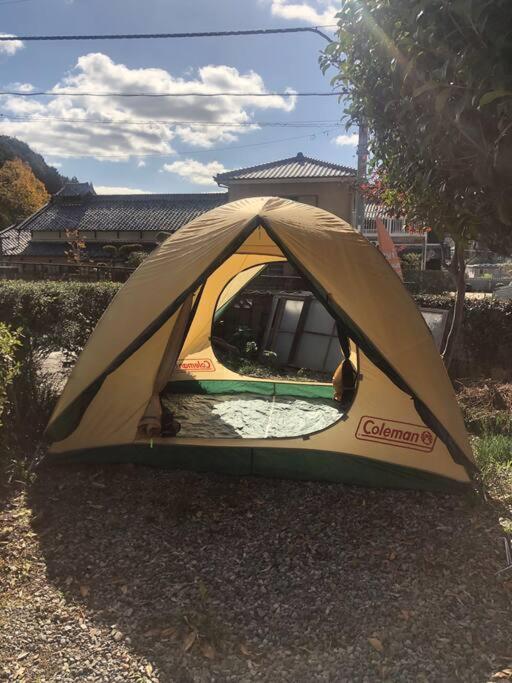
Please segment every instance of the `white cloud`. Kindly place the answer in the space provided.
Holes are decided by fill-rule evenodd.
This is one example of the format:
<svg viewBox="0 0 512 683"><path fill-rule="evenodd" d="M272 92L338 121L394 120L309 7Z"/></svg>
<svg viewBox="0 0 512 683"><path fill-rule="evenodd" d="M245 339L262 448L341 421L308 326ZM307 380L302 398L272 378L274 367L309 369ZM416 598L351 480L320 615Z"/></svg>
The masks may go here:
<svg viewBox="0 0 512 683"><path fill-rule="evenodd" d="M174 154L173 141L177 140L192 146L207 148L215 144L232 142L242 134L257 127L250 125L239 127L233 124L251 124L255 110L276 109L288 112L295 107L296 97L251 97L249 93L268 93L262 77L253 70L243 74L234 68L224 65L202 67L189 78L178 77L161 68L131 69L101 53L90 53L79 58L76 66L52 88L53 93L67 92L71 95L40 100L4 96L0 101L4 115L42 117L39 123L12 120L0 126L3 132L22 138L42 154L69 156L93 155L102 158L111 156L112 160L126 159L135 154ZM74 92L146 92L155 94L168 92L189 93L242 92L248 95L240 97L221 96L213 98L196 97L176 98L76 97Z"/></svg>
<svg viewBox="0 0 512 683"><path fill-rule="evenodd" d="M188 180L193 183L203 185L216 185L213 176L227 170L220 162L215 161L204 163L190 159L186 159L169 164L164 164L163 170L167 172L176 174Z"/></svg>
<svg viewBox="0 0 512 683"><path fill-rule="evenodd" d="M18 82L14 82L8 84L4 89L11 91L17 91L25 93L31 92L35 89L33 85L29 83Z"/></svg>
<svg viewBox="0 0 512 683"><path fill-rule="evenodd" d="M333 141L336 145L343 146L357 146L358 142L358 133L353 133L351 134L342 134L336 137Z"/></svg>
<svg viewBox="0 0 512 683"><path fill-rule="evenodd" d="M143 160L139 160L137 163L137 167L140 168L142 168L146 166L146 162Z"/></svg>
<svg viewBox="0 0 512 683"><path fill-rule="evenodd" d="M4 41L0 41L0 55L4 55L11 56L24 47L24 45L22 41L15 39L14 40ZM0 33L0 36L5 37L11 37L16 38L13 34Z"/></svg>
<svg viewBox="0 0 512 683"><path fill-rule="evenodd" d="M288 0L270 0L271 11L273 15L289 20L300 20L315 25L325 25L336 24L336 13L342 8L336 3L331 0L311 0L308 2L296 2Z"/></svg>
<svg viewBox="0 0 512 683"><path fill-rule="evenodd" d="M103 195L104 194L118 194L122 195L137 194L149 194L148 191L135 188L131 188L123 186L96 186L95 184L94 188L97 194Z"/></svg>

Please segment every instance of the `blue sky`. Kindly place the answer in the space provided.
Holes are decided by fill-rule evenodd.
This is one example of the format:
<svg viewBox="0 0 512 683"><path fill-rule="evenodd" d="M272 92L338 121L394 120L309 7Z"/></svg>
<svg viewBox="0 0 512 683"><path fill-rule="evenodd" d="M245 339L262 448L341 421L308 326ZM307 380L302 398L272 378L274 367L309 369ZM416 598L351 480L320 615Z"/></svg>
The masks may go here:
<svg viewBox="0 0 512 683"><path fill-rule="evenodd" d="M341 107L336 98L243 97L167 99L129 98L80 98L72 95L77 91L180 91L203 91L274 92L330 90L329 80L318 68L318 55L325 42L313 34L278 36L185 40L51 42L47 43L0 43L0 86L5 90L64 90L71 96L31 98L0 97L1 132L25 140L63 173L92 181L97 188L122 188L150 192L216 191L210 177L215 173L290 156L300 151L307 155L347 165L355 166L355 135L347 135L344 129L321 124L313 128L273 128L233 124L260 122L340 121ZM338 0L106 0L0 0L0 33L11 35L93 33L176 32L302 26L332 23Z"/></svg>

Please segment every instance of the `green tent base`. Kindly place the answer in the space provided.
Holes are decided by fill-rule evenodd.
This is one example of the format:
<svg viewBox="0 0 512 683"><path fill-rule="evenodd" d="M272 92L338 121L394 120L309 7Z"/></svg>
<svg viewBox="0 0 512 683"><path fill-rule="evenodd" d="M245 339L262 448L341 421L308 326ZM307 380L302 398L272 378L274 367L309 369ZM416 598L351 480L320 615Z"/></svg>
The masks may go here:
<svg viewBox="0 0 512 683"><path fill-rule="evenodd" d="M328 384L317 382L308 383L288 381L274 381L270 380L260 381L251 378L249 381L239 380L193 380L175 381L168 383L162 394L187 394L210 395L237 395L248 393L266 396L281 396L301 398L321 398L334 399L334 389L332 383Z"/></svg>
<svg viewBox="0 0 512 683"><path fill-rule="evenodd" d="M105 447L48 455L49 462L70 463L85 462L105 464L110 463L127 463L198 472L212 472L240 476L257 476L299 480L336 482L365 486L447 492L469 491L469 484L413 468L336 452L278 448L222 447L160 444L140 444Z"/></svg>

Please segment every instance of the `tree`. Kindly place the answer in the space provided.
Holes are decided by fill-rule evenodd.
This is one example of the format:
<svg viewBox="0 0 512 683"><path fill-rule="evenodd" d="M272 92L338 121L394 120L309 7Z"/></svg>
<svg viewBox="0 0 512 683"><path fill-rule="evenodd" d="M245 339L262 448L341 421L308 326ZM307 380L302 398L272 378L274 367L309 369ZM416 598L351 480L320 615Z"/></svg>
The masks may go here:
<svg viewBox="0 0 512 683"><path fill-rule="evenodd" d="M4 228L19 222L41 208L48 201L49 196L42 182L35 177L30 167L19 159L6 161L0 169L0 227Z"/></svg>
<svg viewBox="0 0 512 683"><path fill-rule="evenodd" d="M121 263L121 266L125 264L132 268L132 263L130 263L130 257L141 250L140 245L134 244L129 244L117 245L107 244L102 247L102 249L109 259L112 270L114 270L117 264ZM141 261L134 266L137 267Z"/></svg>
<svg viewBox="0 0 512 683"><path fill-rule="evenodd" d="M76 179L70 179L62 175L53 167L48 165L42 156L33 151L25 142L9 136L0 135L0 165L9 160L20 159L29 165L37 178L43 183L50 194L53 194L62 188L65 183L76 181Z"/></svg>
<svg viewBox="0 0 512 683"><path fill-rule="evenodd" d="M80 234L79 229L65 229L66 239L69 249L65 251L65 255L67 256L68 260L77 265L88 259L86 253L86 241Z"/></svg>
<svg viewBox="0 0 512 683"><path fill-rule="evenodd" d="M131 252L128 256L126 260L126 265L131 268L136 268L148 257L148 253L139 249L140 250L135 250Z"/></svg>
<svg viewBox="0 0 512 683"><path fill-rule="evenodd" d="M367 122L370 130L370 151L381 172L386 203L396 207L399 202L408 219L430 226L438 236L451 235L456 245L452 268L458 284L453 326L443 355L449 363L463 309L464 291L464 247L472 238L497 252L506 253L512 249L512 18L509 0L345 0L339 13L337 38L320 57L323 70L333 67L337 70L332 81L346 97L344 108L347 126Z"/></svg>

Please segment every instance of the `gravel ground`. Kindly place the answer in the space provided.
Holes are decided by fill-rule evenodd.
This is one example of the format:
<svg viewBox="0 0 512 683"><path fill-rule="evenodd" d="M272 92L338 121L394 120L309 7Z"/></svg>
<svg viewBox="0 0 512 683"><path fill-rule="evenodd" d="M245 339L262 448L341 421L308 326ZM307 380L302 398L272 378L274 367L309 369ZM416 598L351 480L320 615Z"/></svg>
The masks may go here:
<svg viewBox="0 0 512 683"><path fill-rule="evenodd" d="M5 500L0 522L0 677L7 681L115 682L302 681L448 681L481 682L512 678L512 579L498 579L494 573L505 564L497 510L463 497L410 492L372 490L338 485L177 473L128 466L108 467L42 467L34 484Z"/></svg>

